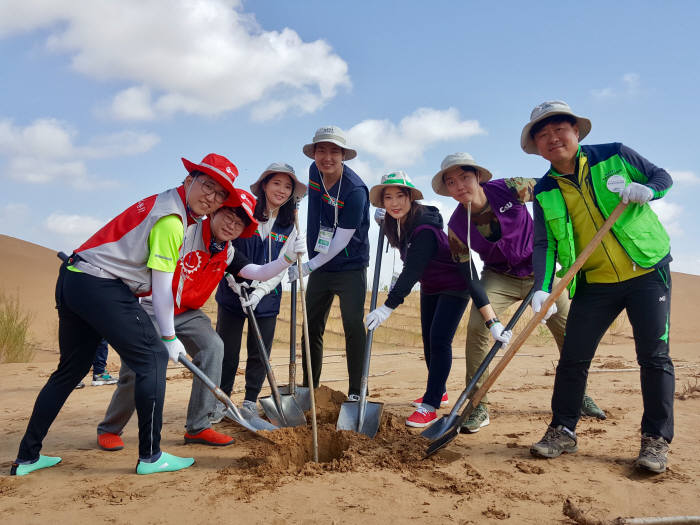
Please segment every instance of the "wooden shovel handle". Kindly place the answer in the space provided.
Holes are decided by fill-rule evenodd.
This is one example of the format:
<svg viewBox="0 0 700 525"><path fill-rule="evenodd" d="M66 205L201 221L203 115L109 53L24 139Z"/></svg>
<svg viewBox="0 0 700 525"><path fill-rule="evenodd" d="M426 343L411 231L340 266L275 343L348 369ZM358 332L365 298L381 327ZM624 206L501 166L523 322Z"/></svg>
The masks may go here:
<svg viewBox="0 0 700 525"><path fill-rule="evenodd" d="M581 252L564 276L554 287L551 293L542 306L539 312L534 315L525 327L510 344L508 349L480 388L475 393L470 401L475 408L532 332L542 321L548 310L565 290L567 286L602 240L625 209L627 204L620 202L613 211L593 238Z"/></svg>

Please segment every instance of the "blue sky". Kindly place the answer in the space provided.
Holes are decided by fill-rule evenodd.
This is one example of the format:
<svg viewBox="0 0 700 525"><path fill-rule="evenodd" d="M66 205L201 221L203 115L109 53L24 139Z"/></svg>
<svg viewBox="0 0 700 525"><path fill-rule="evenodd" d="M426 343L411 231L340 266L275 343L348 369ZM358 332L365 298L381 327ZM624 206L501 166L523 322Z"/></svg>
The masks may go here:
<svg viewBox="0 0 700 525"><path fill-rule="evenodd" d="M387 169L404 169L447 219L455 204L433 194L429 183L445 154L466 150L498 177L540 177L548 167L541 158L521 152L519 135L534 105L549 99L563 99L594 124L584 143L621 141L671 173L676 183L668 195L654 206L672 236L673 270L700 275L700 212L696 203L700 180L691 139L700 120L700 40L695 25L700 16L698 2L506 2L368 2L176 0L4 0L0 4L0 90L0 233L69 252L103 224L138 199L176 185L185 175L180 156L198 161L209 152L224 154L240 168L239 184L246 188L271 161L289 162L305 179L309 161L300 151L319 126L334 124L344 128L360 155L349 163L371 187ZM382 274L390 274L391 252Z"/></svg>

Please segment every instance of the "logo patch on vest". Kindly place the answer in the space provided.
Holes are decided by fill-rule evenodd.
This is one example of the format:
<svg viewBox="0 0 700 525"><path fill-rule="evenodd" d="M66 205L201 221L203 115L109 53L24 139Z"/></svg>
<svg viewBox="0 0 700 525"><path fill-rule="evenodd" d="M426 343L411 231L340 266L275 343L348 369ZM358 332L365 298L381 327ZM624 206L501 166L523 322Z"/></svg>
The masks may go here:
<svg viewBox="0 0 700 525"><path fill-rule="evenodd" d="M608 190L614 193L618 193L624 189L626 185L626 182L624 177L620 175L613 175L608 178L606 182L606 186Z"/></svg>

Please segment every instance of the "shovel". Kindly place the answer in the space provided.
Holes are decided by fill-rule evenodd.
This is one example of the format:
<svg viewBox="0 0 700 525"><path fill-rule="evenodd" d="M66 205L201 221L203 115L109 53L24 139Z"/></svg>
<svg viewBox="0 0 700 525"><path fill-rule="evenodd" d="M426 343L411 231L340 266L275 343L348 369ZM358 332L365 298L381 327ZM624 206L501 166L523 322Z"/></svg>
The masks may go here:
<svg viewBox="0 0 700 525"><path fill-rule="evenodd" d="M252 328L257 341L260 356L264 363L272 394L271 397L261 398L260 402L267 417L276 425L282 427L293 427L307 424L304 414L292 395L281 395L275 379L260 331L252 307L245 308L249 321L249 329ZM248 294L246 289L242 288L241 292L244 299L248 300Z"/></svg>
<svg viewBox="0 0 700 525"><path fill-rule="evenodd" d="M337 430L349 430L364 434L371 438L375 436L380 425L383 408L383 403L377 402L368 402L366 398L368 388L368 379L370 367L371 349L374 330L368 330L361 382L360 400L356 402L348 401L342 404L337 423ZM377 252L375 262L374 274L370 305L370 312L376 308L384 234L384 223L382 222L379 233Z"/></svg>
<svg viewBox="0 0 700 525"><path fill-rule="evenodd" d="M593 238L581 252L564 276L554 287L551 293L538 312L530 320L521 333L520 332L482 386L475 393L462 413L452 426L443 434L436 437L426 449L426 457L430 456L451 442L459 434L458 430L461 425L468 417L484 396L532 332L541 322L549 309L564 291L570 282L602 240L625 209L627 204L620 202L613 211Z"/></svg>
<svg viewBox="0 0 700 525"><path fill-rule="evenodd" d="M290 352L289 375L289 384L285 386L280 387L280 393L292 395L298 404L305 412L311 409L310 391L308 387L298 386L296 383L296 300L297 284L294 280L291 285L290 300L291 298L290 323Z"/></svg>
<svg viewBox="0 0 700 525"><path fill-rule="evenodd" d="M181 363L193 373L197 378L203 382L219 401L225 405L226 409L224 413L225 417L237 423L247 429L255 433L261 430L276 430L278 427L258 417L248 418L244 418L238 409L228 396L217 386L212 382L210 378L187 358L184 354L180 354L178 360Z"/></svg>
<svg viewBox="0 0 700 525"><path fill-rule="evenodd" d="M485 357L464 391L462 392L450 413L431 425L421 433L421 436L431 441L433 441L448 433L458 433L462 422L464 421L459 413L469 397L470 397L477 383L488 367L490 363L504 344L498 340ZM530 303L535 291L533 287L511 318L504 330L512 330Z"/></svg>

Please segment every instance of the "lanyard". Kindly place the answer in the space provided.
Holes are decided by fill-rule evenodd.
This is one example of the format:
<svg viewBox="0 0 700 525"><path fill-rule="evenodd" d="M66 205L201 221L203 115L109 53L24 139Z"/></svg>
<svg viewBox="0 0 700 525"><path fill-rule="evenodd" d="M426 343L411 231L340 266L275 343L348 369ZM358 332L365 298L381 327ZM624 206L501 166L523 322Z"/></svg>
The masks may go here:
<svg viewBox="0 0 700 525"><path fill-rule="evenodd" d="M342 173L339 182L339 186L337 194L335 200L331 197L325 185L323 175L319 170L319 173L322 185L325 192L332 204L334 208L334 229L337 228L338 218L338 199L340 194L342 183L342 178L343 180Z"/></svg>

